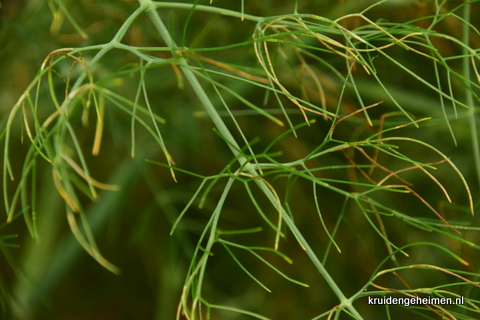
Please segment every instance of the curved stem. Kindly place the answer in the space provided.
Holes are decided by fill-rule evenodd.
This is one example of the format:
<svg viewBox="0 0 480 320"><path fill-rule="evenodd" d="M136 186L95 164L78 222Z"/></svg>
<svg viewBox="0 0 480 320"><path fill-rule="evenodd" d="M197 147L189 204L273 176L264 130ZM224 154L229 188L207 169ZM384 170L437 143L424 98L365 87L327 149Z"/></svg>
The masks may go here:
<svg viewBox="0 0 480 320"><path fill-rule="evenodd" d="M248 163L248 160L237 151L241 149L208 97L205 91L194 74L190 69L185 59L180 58L178 63L185 77L191 86L219 131L228 142L229 147L234 155L249 174L257 178L259 175L255 169L255 165ZM347 299L336 283L322 264L297 227L286 211L282 208L278 208L278 202L274 194L265 182L260 179L254 181L277 209L281 209L283 219L311 260L317 269L340 300L340 305L348 310L358 319L364 319L353 306L350 299ZM174 56L176 45L155 8L160 4L149 0L138 0L142 6L151 5L147 10L148 15L157 30L163 39L171 49ZM245 19L249 18L245 15Z"/></svg>

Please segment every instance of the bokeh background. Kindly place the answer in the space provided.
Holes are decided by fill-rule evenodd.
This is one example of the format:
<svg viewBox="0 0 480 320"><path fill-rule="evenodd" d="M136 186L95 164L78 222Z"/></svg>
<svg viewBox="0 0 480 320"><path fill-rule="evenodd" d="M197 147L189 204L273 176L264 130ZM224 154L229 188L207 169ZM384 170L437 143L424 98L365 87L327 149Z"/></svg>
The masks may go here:
<svg viewBox="0 0 480 320"><path fill-rule="evenodd" d="M0 236L18 235L14 238L2 238L0 265L0 319L174 319L188 267L197 241L227 181L219 182L213 189L201 210L195 201L171 237L171 227L200 184L200 179L179 172L175 183L167 169L148 163L144 159L164 162L164 155L147 131L136 131L136 157L131 157L131 118L107 104L104 141L99 156L89 156L95 132L94 125L82 127L81 121L73 119L93 177L97 180L121 185L120 192L101 191L98 202L82 199L102 254L123 271L119 277L103 268L83 250L71 234L65 214L65 207L53 184L51 170L47 163L39 163L37 204L38 242L32 239L21 216L0 228ZM3 0L0 15L0 127L3 132L10 110L36 75L48 54L59 48L89 46L108 42L138 5L137 1L91 0L73 1ZM307 288L290 283L244 252L234 251L246 268L270 288L272 293L265 292L244 273L220 245L214 247L214 255L209 261L203 294L212 302L251 310L272 319L311 319L339 303L290 233L280 247L294 262L291 266L275 255L264 255L268 260L292 278L311 285ZM225 142L213 132L213 126L190 87L179 88L174 68L166 66L147 71L147 85L152 108L167 121L160 129L177 167L206 176L218 174L233 158ZM375 57L378 75L406 110L416 118L433 117L419 128L405 127L398 134L427 142L451 158L466 178L477 207L479 190L472 148L469 112L459 107L457 118L450 108L447 113L458 144L453 141L436 94L380 57ZM360 211L340 195L324 189L318 189L317 194L327 228L332 231L340 213L345 215L335 238L343 253L331 249L326 267L347 296L354 294L368 281L377 266L388 254L387 248ZM470 263L467 267L436 249L422 245L411 249L409 258L397 254L400 264L425 263L479 273L479 251L444 236L418 229L394 219L382 218L390 239L401 246L416 241L435 242L451 250ZM320 258L326 251L329 240L316 213L310 182L298 180L292 190L288 186L293 182L282 176L269 179L283 199L287 199L296 223ZM469 216L467 195L460 181L449 167L442 164L435 176L448 188L453 204L449 204L432 181L414 172L405 175L423 197L453 223L479 226L478 218ZM189 46L194 42L197 48L221 46L250 41L255 23L199 12L192 16L184 41ZM235 184L226 202L219 228L227 230L264 227L263 233L235 236L234 240L245 245L272 246L275 234L266 228L241 184ZM363 116L354 117L336 128L337 138L344 141L360 140L377 132L381 115L397 110L376 83L359 69L357 83L365 102L386 101L371 111L374 126L369 126ZM134 100L138 84L138 74L121 73L122 68L139 60L126 51L116 50L104 57L94 71L104 86ZM310 127L299 129L297 138L290 134L278 142L273 151L284 152L279 161L292 161L304 157L322 143L331 125L321 117L312 115L318 121ZM404 22L435 14L435 1L392 1L367 12L372 21ZM331 0L299 0L298 12L315 14L332 19L365 9L375 1ZM259 138L254 150L262 150L285 129L258 115L239 116L237 120L248 139ZM164 45L144 15L131 26L122 42L129 45L158 47ZM395 46L388 53L432 83L436 83L433 64L423 57ZM259 69L251 44L207 54L209 58L227 63ZM437 218L413 196L384 193L382 200L402 213L433 219ZM276 0L254 1L245 0L245 13L268 17L293 12L296 2ZM402 275L412 288L426 287L458 281L440 272L415 270ZM334 111L342 84L334 74L312 60L312 65L324 85L327 103ZM236 93L262 108L279 110L272 96L264 106L265 93L258 88L224 80ZM188 11L166 9L159 12L180 44ZM29 144L21 142L21 131L19 126L11 138L11 160L15 172L19 176ZM457 18L447 18L435 29L461 40L461 24ZM438 157L424 148L405 143L406 153L423 162L439 161ZM366 319L385 319L384 307L370 308L362 298L354 304ZM359 107L354 90L347 90L341 105L343 115L356 111ZM311 166L349 164L339 151L323 157ZM357 171L327 171L325 178L363 180ZM445 56L459 55L461 50L450 42L439 40L436 46ZM379 279L378 285L403 289L403 284L391 274ZM288 73L299 68L299 64L278 71L295 93L295 78ZM211 319L248 319L246 315L214 311ZM240 11L241 1L213 1L214 6ZM480 299L479 288L458 287L458 293ZM295 125L303 121L302 115L285 99ZM64 5L85 34L80 34L60 9ZM342 74L346 68L344 60L332 56L329 61ZM236 112L247 108L229 95L227 104ZM478 244L478 231L462 231L462 237ZM472 1L472 24L478 25L479 2ZM357 19L346 19L343 24L351 30L365 23ZM275 221L276 211L260 196L266 213ZM448 1L444 5L445 12L459 6L462 1ZM472 33L470 46L479 49L480 36ZM462 83L454 83L458 98L462 100ZM219 101L207 83L206 88L221 110ZM52 106L46 101L39 106L48 114ZM408 314L397 306L398 319ZM67 63L59 66L59 72L69 71ZM427 19L416 22L421 27L428 27ZM160 57L169 57L169 52L153 52ZM452 63L452 68L460 73L461 64ZM87 61L94 55L86 51L83 55ZM356 186L341 186L354 193Z"/></svg>

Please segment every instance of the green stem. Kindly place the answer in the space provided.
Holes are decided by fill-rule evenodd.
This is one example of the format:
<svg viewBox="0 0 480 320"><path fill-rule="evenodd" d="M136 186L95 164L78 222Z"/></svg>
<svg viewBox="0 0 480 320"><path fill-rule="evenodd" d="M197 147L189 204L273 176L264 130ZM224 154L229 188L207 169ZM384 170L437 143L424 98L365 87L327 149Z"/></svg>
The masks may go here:
<svg viewBox="0 0 480 320"><path fill-rule="evenodd" d="M470 128L474 158L475 165L477 176L477 182L480 187L480 150L478 137L478 133L476 121L474 102L470 80L471 82L470 63L471 54L468 49L470 37L470 7L469 0L465 0L464 14L464 18L465 22L463 25L463 37L462 42L464 43L463 52L463 75L466 79L467 82L465 86L466 103L469 107L470 115ZM473 60L472 63L476 63Z"/></svg>
<svg viewBox="0 0 480 320"><path fill-rule="evenodd" d="M194 74L190 69L188 64L185 59L181 58L178 63L185 77L188 81L209 115L215 125L224 138L228 141L229 148L245 170L254 177L259 177L254 165L248 162L248 160L239 153L240 147L232 135L208 97L205 91ZM282 213L282 217L289 228L295 236L317 269L337 296L341 302L341 306L347 309L358 319L363 319L356 309L351 305L351 300L347 299L333 279L329 274L303 236L293 221L285 210L281 207ZM146 12L159 33L168 46L170 47L174 56L177 47L157 11L155 7L160 7L161 3L155 3L149 0L138 0L142 7L150 5ZM277 199L266 183L260 179L255 181L259 187L270 200L275 207L277 207ZM225 13L222 9L219 13ZM243 15L246 19L250 17ZM241 14L237 14L241 18Z"/></svg>
<svg viewBox="0 0 480 320"><path fill-rule="evenodd" d="M263 20L263 17L253 16L254 15L243 14L243 13L216 7L204 5L198 5L182 3L168 2L158 2L146 0L139 0L140 4L145 5L143 4L148 4L152 7L156 9L157 8L171 8L178 9L191 10L195 5L195 10L213 13L220 14L224 16L229 16L242 19L242 20L246 20L258 22Z"/></svg>

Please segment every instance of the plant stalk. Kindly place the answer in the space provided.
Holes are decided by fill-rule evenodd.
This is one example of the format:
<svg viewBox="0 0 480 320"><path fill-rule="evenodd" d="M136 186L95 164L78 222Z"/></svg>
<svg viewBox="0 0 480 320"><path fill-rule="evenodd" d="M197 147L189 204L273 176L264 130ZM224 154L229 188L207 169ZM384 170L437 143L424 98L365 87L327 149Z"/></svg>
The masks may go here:
<svg viewBox="0 0 480 320"><path fill-rule="evenodd" d="M229 143L229 147L234 155L242 166L254 177L258 177L258 173L255 169L254 165L250 164L246 158L238 152L239 146L208 97L205 91L194 74L190 69L185 59L181 58L178 63L185 77L202 103L208 114L219 131ZM303 236L285 210L281 207L282 213L282 217L289 228L295 236L317 269L324 278L341 302L341 306L347 309L358 319L363 319L362 317L345 296L341 290L329 274ZM149 4L149 7L146 12L149 17L162 38L172 50L172 55L176 54L175 50L177 47L175 43L159 15L153 2L149 0L138 0L141 6ZM260 179L255 180L257 184L267 197L268 197L275 207L277 207L277 201L275 196L265 182Z"/></svg>
<svg viewBox="0 0 480 320"><path fill-rule="evenodd" d="M477 177L477 183L480 188L480 151L476 119L474 101L471 84L470 85L471 77L470 63L475 63L471 53L468 49L470 40L470 16L471 16L469 0L465 0L464 17L465 22L463 25L463 37L462 41L464 45L463 48L463 76L466 78L467 82L465 86L466 103L469 108L470 116L470 128L472 143L474 159Z"/></svg>

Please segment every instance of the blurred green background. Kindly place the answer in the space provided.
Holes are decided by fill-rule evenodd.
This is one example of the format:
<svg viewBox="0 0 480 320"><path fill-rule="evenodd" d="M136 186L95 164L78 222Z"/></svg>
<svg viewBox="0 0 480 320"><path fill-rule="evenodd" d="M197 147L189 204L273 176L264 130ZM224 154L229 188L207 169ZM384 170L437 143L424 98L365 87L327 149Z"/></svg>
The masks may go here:
<svg viewBox="0 0 480 320"><path fill-rule="evenodd" d="M73 237L67 222L64 205L53 184L51 170L47 163L40 163L37 171L39 184L37 210L40 241L33 241L21 216L0 228L0 236L19 235L3 242L17 247L2 246L0 262L0 319L174 319L189 263L198 239L220 196L226 181L215 186L201 210L196 200L173 235L169 235L173 223L199 186L200 179L179 172L175 183L167 169L148 163L144 159L164 162L164 155L148 132L140 128L136 132L136 157L131 157L130 116L107 104L104 137L100 154L96 157L89 155L95 134L93 116L89 127L83 127L80 120L72 118L77 135L85 150L92 176L99 181L121 185L121 191L102 191L97 202L82 199L101 253L122 271L118 277L102 267L83 250ZM91 0L73 1L3 0L0 12L0 123L3 131L10 110L35 76L49 53L60 48L89 46L108 42L138 5L137 1ZM271 319L311 319L336 305L338 301L291 235L280 246L294 262L291 266L273 254L264 257L292 278L310 284L309 289L289 283L243 251L234 252L249 271L264 282L273 292L268 294L247 277L220 245L214 247L214 255L209 261L204 293L211 301L257 312ZM180 88L173 67L164 66L147 71L148 94L154 111L168 122L160 128L168 149L179 168L207 176L218 174L233 158L226 144L213 131L213 126L190 87ZM459 168L469 183L476 206L479 192L472 149L469 112L458 107L458 118L447 108L457 142L455 146L439 104L438 96L381 57L374 57L378 75L396 98L416 118L433 117L419 128L401 128L397 134L420 139L443 151ZM355 205L349 202L335 239L342 250L341 255L332 248L326 267L347 296L354 294L367 282L377 266L388 254L387 248ZM199 48L221 46L250 41L255 23L201 12L192 15L184 40L182 34L189 10L158 10L178 43ZM428 263L478 273L479 252L443 236L414 228L398 220L382 217L390 239L399 246L416 241L436 242L451 250L471 264L464 266L439 250L424 246L412 247L409 258L397 254L400 264ZM308 181L291 181L283 176L270 180L283 200L286 196L296 223L320 258L324 255L328 239L316 214L311 185ZM469 216L467 196L461 182L446 165L440 165L435 175L448 189L454 204L447 203L434 183L415 171L404 176L425 199L448 219L478 226L478 218ZM219 227L222 231L264 226L265 231L259 234L228 236L245 245L272 246L274 235L259 216L241 184L235 184L227 200ZM374 127L368 126L363 116L355 117L339 125L335 133L338 139L348 141L363 139L377 132L380 115L397 110L372 78L358 70L356 81L365 103L385 102L371 111ZM138 58L125 51L117 50L108 54L93 70L103 86L134 100L138 84L138 74L121 73L123 67L138 63ZM271 150L284 152L278 161L287 162L304 157L320 144L331 125L320 116L310 116L317 119L316 124L298 130L297 139L290 133ZM435 1L390 1L368 12L367 16L373 21L405 22L434 14ZM376 1L330 0L299 0L298 12L315 14L332 19L362 10ZM260 152L285 129L259 115L236 117L248 139L260 138L253 150ZM129 45L158 47L164 45L144 14L132 25L122 42ZM259 69L252 44L226 50L209 52L204 55L219 61ZM390 54L431 83L435 83L433 65L427 59L398 47L387 49ZM344 205L344 197L325 189L316 188L327 229L333 230ZM403 213L435 219L434 215L415 198L409 195L384 193L380 199ZM246 1L244 11L251 15L269 16L292 13L295 1ZM330 111L335 111L342 83L329 69L312 60L311 64L322 81ZM221 80L239 95L262 108L280 110L272 96L264 106L265 93L257 87L228 80ZM457 280L440 272L416 271L402 274L412 288L433 286ZM11 138L11 162L18 177L29 143L21 144L20 125ZM405 143L405 153L424 163L439 160L424 148ZM448 18L434 28L461 40L461 25L457 19ZM368 307L363 298L354 304L366 319L385 319L385 309ZM312 167L349 164L340 151L312 161ZM354 90L347 89L341 105L343 116L360 108ZM324 178L364 180L357 172L345 170L326 172ZM435 45L445 56L461 54L460 47L439 39ZM288 67L278 72L295 94L300 94ZM82 37L58 8L63 4L87 36ZM387 275L377 284L402 289L403 285L392 275ZM240 11L241 1L219 1L211 5ZM326 57L330 64L345 75L345 62L337 56ZM297 108L284 99L295 125L304 120ZM211 319L248 319L246 315L214 312ZM261 206L274 222L277 213L263 197ZM458 293L480 299L480 289L460 288ZM245 106L227 94L227 104L234 110L244 110ZM474 1L471 6L473 23L478 26L479 3ZM52 104L47 100L40 103L39 113L51 114ZM357 19L346 19L343 24L352 30L364 23ZM462 237L478 244L478 232L464 231ZM471 48L479 48L480 36L472 33ZM221 111L221 103L209 86L203 83ZM444 10L451 10L463 2L447 1ZM462 83L453 84L461 101ZM60 72L68 72L69 62L58 66ZM152 55L169 58L169 52L157 52ZM421 27L428 27L427 19L416 22ZM296 183L292 194L288 194L289 183ZM461 64L452 63L452 68L460 72ZM340 186L355 193L355 186ZM406 123L392 117L391 124ZM398 319L406 315L398 306ZM87 61L93 57L93 53L84 52ZM58 91L63 90L64 84L58 82Z"/></svg>

